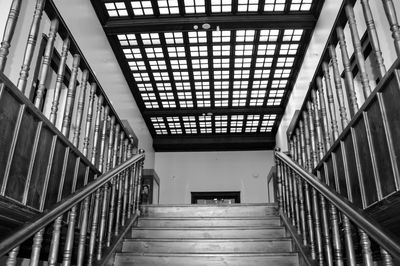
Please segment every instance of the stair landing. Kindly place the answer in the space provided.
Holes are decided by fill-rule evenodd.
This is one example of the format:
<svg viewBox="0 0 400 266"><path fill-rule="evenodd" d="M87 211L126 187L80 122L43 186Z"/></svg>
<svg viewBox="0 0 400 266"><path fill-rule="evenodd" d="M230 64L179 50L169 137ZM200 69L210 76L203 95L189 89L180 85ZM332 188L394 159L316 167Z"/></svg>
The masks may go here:
<svg viewBox="0 0 400 266"><path fill-rule="evenodd" d="M257 266L261 265L288 266L300 265L298 255L294 250L292 242L281 222L277 212L277 206L273 204L234 204L230 205L145 205L142 209L142 215L139 219L138 223L124 241L121 252L116 254L114 265L131 265L150 266L172 265L177 266L202 265L206 266L214 265Z"/></svg>

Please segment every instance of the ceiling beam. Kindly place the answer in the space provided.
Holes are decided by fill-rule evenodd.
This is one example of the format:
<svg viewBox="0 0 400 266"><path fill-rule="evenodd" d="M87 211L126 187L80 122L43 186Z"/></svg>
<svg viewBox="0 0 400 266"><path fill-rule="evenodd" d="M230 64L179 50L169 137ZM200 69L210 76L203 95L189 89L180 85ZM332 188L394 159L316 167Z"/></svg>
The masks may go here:
<svg viewBox="0 0 400 266"><path fill-rule="evenodd" d="M218 25L221 30L228 29L263 29L267 28L280 29L294 28L309 29L313 29L317 20L313 15L307 14L275 14L273 15L237 15L201 17L178 17L174 18L168 17L155 18L137 19L125 19L111 20L104 23L103 27L107 35L112 35L124 33L157 32L184 31L192 31L195 24L201 29L202 24L207 23L211 25L211 29L215 30Z"/></svg>
<svg viewBox="0 0 400 266"><path fill-rule="evenodd" d="M254 136L245 135L235 136L223 134L225 135L201 136L170 136L168 137L158 136L153 139L153 149L158 152L179 151L219 151L242 150L272 150L275 146L275 138L273 134L267 134Z"/></svg>
<svg viewBox="0 0 400 266"><path fill-rule="evenodd" d="M152 117L157 116L161 117L174 116L180 116L201 115L205 114L212 113L212 115L253 115L261 114L259 115L268 114L280 114L284 112L284 108L279 106L274 107L258 107L236 108L215 108L217 109L207 108L195 109L191 108L183 109L159 109L155 110L147 109L142 112L144 117Z"/></svg>

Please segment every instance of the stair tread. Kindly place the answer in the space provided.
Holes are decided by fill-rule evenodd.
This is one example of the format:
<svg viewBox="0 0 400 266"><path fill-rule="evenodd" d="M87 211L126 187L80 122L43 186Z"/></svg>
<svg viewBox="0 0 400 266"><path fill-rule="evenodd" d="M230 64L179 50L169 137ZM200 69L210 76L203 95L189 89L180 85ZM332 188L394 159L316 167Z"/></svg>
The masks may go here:
<svg viewBox="0 0 400 266"><path fill-rule="evenodd" d="M119 252L121 253L117 253L117 255L122 256L146 256L150 257L153 256L157 257L157 256L180 257L193 257L216 256L227 256L234 257L257 256L292 256L296 255L297 257L298 253L296 252L243 252L237 253L239 252L219 253L186 253L188 252L182 253L165 253L159 252L155 253L151 252L142 253L134 252Z"/></svg>
<svg viewBox="0 0 400 266"><path fill-rule="evenodd" d="M253 242L274 241L289 241L292 239L289 237L273 237L269 238L260 238L256 239L252 238L217 238L209 239L187 238L184 239L180 238L126 238L125 241L132 242L139 242L143 241L150 242L200 242L209 242L207 241L214 242Z"/></svg>
<svg viewBox="0 0 400 266"><path fill-rule="evenodd" d="M281 217L273 215L275 216L230 216L210 217L206 217L206 219L213 220L222 220L226 219L235 220L280 220L280 218ZM185 217L179 217L173 216L169 217L165 216L166 217L141 217L138 219L143 220L196 220L203 219L205 218L201 216Z"/></svg>
<svg viewBox="0 0 400 266"><path fill-rule="evenodd" d="M252 230L273 229L284 229L284 226L275 226L272 225L268 226L224 226L204 227L200 226L196 227L135 227L131 229L133 230L211 230L215 231L220 230Z"/></svg>
<svg viewBox="0 0 400 266"><path fill-rule="evenodd" d="M276 203L238 203L236 204L156 204L158 205L152 204L145 204L140 206L145 207L150 207L154 208L161 207L209 207L242 207L257 206L276 207L279 205Z"/></svg>

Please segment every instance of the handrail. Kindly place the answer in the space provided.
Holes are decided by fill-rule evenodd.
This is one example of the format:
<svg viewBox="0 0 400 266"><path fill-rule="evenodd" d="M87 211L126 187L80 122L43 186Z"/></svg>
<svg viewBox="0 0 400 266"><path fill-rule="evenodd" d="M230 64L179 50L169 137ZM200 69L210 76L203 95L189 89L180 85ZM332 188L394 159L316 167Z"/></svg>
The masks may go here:
<svg viewBox="0 0 400 266"><path fill-rule="evenodd" d="M281 152L276 151L274 155L285 163L303 179L319 192L359 227L363 230L390 254L397 259L400 259L400 240L390 234L372 218L360 209L356 207L344 197L339 194L318 179L315 175L311 174L305 170L288 156Z"/></svg>
<svg viewBox="0 0 400 266"><path fill-rule="evenodd" d="M0 243L0 257L5 255L12 249L22 243L43 228L52 222L58 217L86 198L87 196L91 194L111 180L115 176L129 167L133 164L145 158L145 154L138 154L122 163L118 166L105 173L92 182L73 193L58 203L50 210L42 213L36 216L30 221L28 222L15 232L14 232Z"/></svg>

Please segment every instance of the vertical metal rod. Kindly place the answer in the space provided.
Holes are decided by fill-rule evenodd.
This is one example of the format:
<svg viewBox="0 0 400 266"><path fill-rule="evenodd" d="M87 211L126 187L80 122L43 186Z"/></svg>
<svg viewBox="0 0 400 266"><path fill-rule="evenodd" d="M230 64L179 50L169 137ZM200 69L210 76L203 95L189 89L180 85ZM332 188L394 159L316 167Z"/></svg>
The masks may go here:
<svg viewBox="0 0 400 266"><path fill-rule="evenodd" d="M363 265L369 266L373 266L374 265L372 255L371 246L369 238L367 234L361 229L359 229L360 240L361 250L362 248L363 261Z"/></svg>
<svg viewBox="0 0 400 266"><path fill-rule="evenodd" d="M59 101L61 90L63 86L65 71L67 58L70 45L70 40L67 36L63 43L61 54L61 56L60 63L58 68L56 82L53 97L50 115L49 120L54 124L56 123Z"/></svg>
<svg viewBox="0 0 400 266"><path fill-rule="evenodd" d="M27 81L29 74L30 67L37 40L40 24L46 0L37 0L34 13L32 22L26 46L24 56L23 63L21 67L20 76L17 83L17 88L23 93L25 92Z"/></svg>
<svg viewBox="0 0 400 266"><path fill-rule="evenodd" d="M117 184L116 184L118 188L117 200L116 215L116 219L114 235L118 235L120 226L122 206L122 196L123 191L122 187L123 177L123 172L121 172L118 177L117 180ZM124 146L125 131L121 131L120 134L120 140L119 159L121 163L123 162Z"/></svg>
<svg viewBox="0 0 400 266"><path fill-rule="evenodd" d="M72 114L74 105L76 90L76 82L80 60L80 55L76 54L74 57L71 76L69 84L68 91L66 99L65 107L61 131L63 135L67 138L69 138Z"/></svg>
<svg viewBox="0 0 400 266"><path fill-rule="evenodd" d="M86 98L86 93L87 83L89 76L89 71L85 69L82 74L82 78L81 79L79 95L78 99L77 108L75 127L73 134L73 137L72 142L75 147L79 148L80 140L80 135L82 127L82 121L84 109Z"/></svg>
<svg viewBox="0 0 400 266"><path fill-rule="evenodd" d="M327 99L328 103L329 113L331 121L331 125L333 134L333 142L336 141L339 135L337 122L336 117L336 113L334 99L333 92L332 90L330 77L329 68L328 64L325 62L322 63L322 68L324 75L325 82L326 88Z"/></svg>
<svg viewBox="0 0 400 266"><path fill-rule="evenodd" d="M111 242L112 232L115 214L115 210L116 190L116 182L117 176L114 176L111 180L111 197L110 204L109 217L108 228L107 241L107 245L109 246ZM113 163L112 167L114 168L116 165L120 163L117 159L118 147L118 141L120 133L120 126L118 123L115 128L113 152Z"/></svg>
<svg viewBox="0 0 400 266"><path fill-rule="evenodd" d="M40 250L41 252L43 238L44 228L43 228L36 233L33 238L33 242L32 246L31 257L29 263L30 266L38 265L39 264L40 254Z"/></svg>
<svg viewBox="0 0 400 266"><path fill-rule="evenodd" d="M342 27L337 27L336 29L336 33L339 40L339 43L344 70L345 81L345 85L348 97L348 102L350 110L350 116L352 117L356 114L359 109L354 84L354 79L353 74L351 70L350 61L347 49L347 46L343 29Z"/></svg>
<svg viewBox="0 0 400 266"><path fill-rule="evenodd" d="M6 262L6 266L15 266L17 263L17 258L19 251L20 247L18 246L14 248L9 252L8 257Z"/></svg>
<svg viewBox="0 0 400 266"><path fill-rule="evenodd" d="M396 52L398 57L400 56L400 29L397 17L395 8L392 0L382 0L384 9L390 26L390 30L392 31L392 36L394 40L394 44Z"/></svg>
<svg viewBox="0 0 400 266"><path fill-rule="evenodd" d="M103 241L105 236L106 226L106 213L107 209L108 191L108 183L106 183L102 189L101 187L102 193L102 201L100 218L99 231L98 243L97 250L97 260L100 260L102 257ZM104 117L102 129L101 148L100 153L100 157L99 169L102 173L105 160L105 148L107 145L106 141L107 127L109 119L109 106L105 106Z"/></svg>
<svg viewBox="0 0 400 266"><path fill-rule="evenodd" d="M346 257L347 265L354 266L356 265L356 257L353 243L351 225L350 221L346 215L342 214L343 225L344 233L344 239L346 251Z"/></svg>
<svg viewBox="0 0 400 266"><path fill-rule="evenodd" d="M4 30L3 37L0 47L0 72L4 71L10 46L11 46L11 42L14 34L20 11L21 4L22 0L13 0L10 9Z"/></svg>
<svg viewBox="0 0 400 266"><path fill-rule="evenodd" d="M49 68L51 63L56 35L58 30L59 23L58 19L53 19L51 22L49 34L48 39L43 57L42 61L41 70L39 76L39 82L38 87L36 92L36 96L34 100L34 104L36 108L40 108L42 104L44 92L46 88L47 74L48 76Z"/></svg>
<svg viewBox="0 0 400 266"><path fill-rule="evenodd" d="M322 120L322 124L324 139L324 143L325 151L328 151L331 145L329 128L328 123L328 119L326 106L324 94L324 89L322 83L322 79L319 75L316 79L316 83L318 88L319 104Z"/></svg>
<svg viewBox="0 0 400 266"><path fill-rule="evenodd" d="M281 178L282 180L281 173L281 161L275 156L276 173L277 183L277 188L276 199L278 204L279 210L283 211L282 187ZM134 181L134 187L135 189L137 184L136 181L136 173L138 169L136 168L135 176ZM134 193L134 206L136 206L136 193ZM280 152L280 148L276 148L275 151L276 152Z"/></svg>
<svg viewBox="0 0 400 266"><path fill-rule="evenodd" d="M385 67L379 42L379 37L378 37L372 13L370 8L369 1L370 0L361 0L361 3L363 11L364 17L367 27L369 38L372 48L374 54L376 59L377 67L380 77L381 79L386 73L386 67Z"/></svg>
<svg viewBox="0 0 400 266"><path fill-rule="evenodd" d="M123 176L124 176L123 193L123 199L122 212L122 216L121 225L124 226L125 226L126 222L126 215L128 200L128 195L129 187L128 189L129 181L129 174L128 170L125 170ZM127 159L128 151L128 147L129 139L126 138L124 142L124 146L123 161L126 161Z"/></svg>
<svg viewBox="0 0 400 266"><path fill-rule="evenodd" d="M127 174L129 181L129 186L128 205L127 218L130 219L133 212L132 210L133 198L134 180L133 173L134 166L132 166L127 170ZM127 159L130 159L133 155L132 147L133 145L132 137L130 136L129 135L130 143L128 144L128 148Z"/></svg>
<svg viewBox="0 0 400 266"><path fill-rule="evenodd" d="M338 102L339 108L340 118L341 116L342 130L346 127L348 123L348 119L345 104L344 96L342 86L341 75L340 77L339 69L336 52L335 48L333 45L329 45L329 53L332 61L332 65L334 81L335 85Z"/></svg>
<svg viewBox="0 0 400 266"><path fill-rule="evenodd" d="M358 66L361 79L361 82L364 94L364 98L367 99L371 92L371 88L369 82L368 75L366 71L365 60L363 54L361 43L358 31L354 13L353 8L351 5L347 4L345 7L345 12L347 17L350 30L354 49L355 58Z"/></svg>

